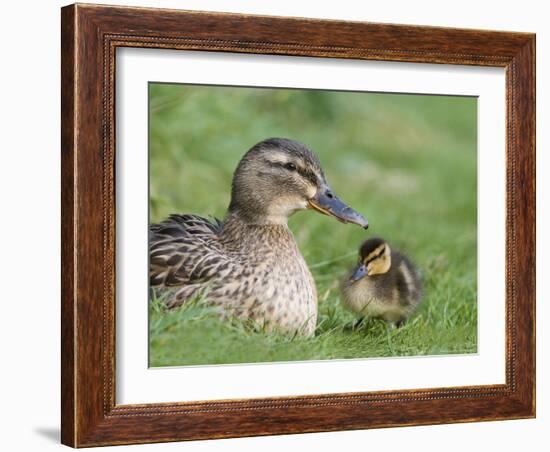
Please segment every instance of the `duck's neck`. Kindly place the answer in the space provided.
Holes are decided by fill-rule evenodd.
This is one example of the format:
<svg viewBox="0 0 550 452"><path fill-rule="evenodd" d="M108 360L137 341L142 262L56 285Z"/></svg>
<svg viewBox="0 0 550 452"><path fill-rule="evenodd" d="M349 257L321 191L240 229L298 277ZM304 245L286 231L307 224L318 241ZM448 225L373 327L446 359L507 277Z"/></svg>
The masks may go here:
<svg viewBox="0 0 550 452"><path fill-rule="evenodd" d="M288 229L288 215L274 215L267 212L263 213L253 212L243 209L230 209L227 214L226 218L224 220L224 224L232 225L233 224L241 226L250 226L254 227L261 226L282 226Z"/></svg>
<svg viewBox="0 0 550 452"><path fill-rule="evenodd" d="M223 222L221 236L226 245L233 243L241 248L246 247L255 247L262 246L271 247L275 246L279 248L286 245L292 248L296 247L293 235L286 222L282 223L274 223L266 221L251 221L234 212L229 212Z"/></svg>

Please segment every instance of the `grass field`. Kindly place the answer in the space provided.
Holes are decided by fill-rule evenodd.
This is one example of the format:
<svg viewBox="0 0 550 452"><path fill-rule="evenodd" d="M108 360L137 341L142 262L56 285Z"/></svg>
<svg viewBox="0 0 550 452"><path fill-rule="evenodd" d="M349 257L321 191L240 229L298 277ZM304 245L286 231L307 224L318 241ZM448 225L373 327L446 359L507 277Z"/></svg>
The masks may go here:
<svg viewBox="0 0 550 452"><path fill-rule="evenodd" d="M150 84L150 221L159 222L170 213L185 212L222 218L228 205L232 173L242 155L256 142L275 136L293 138L308 144L319 156L329 183L341 198L368 218L371 226L368 231L310 211L294 214L289 224L316 281L319 297L319 319L315 337L304 339L255 332L236 322L221 322L201 301L191 302L174 311L166 311L157 299L150 302L149 366L162 366L333 359L440 354L473 353L477 350L476 220L476 99L460 97L207 87L159 84ZM357 248L361 241L372 236L381 236L406 253L417 263L423 274L425 293L421 308L403 327L391 330L381 321L368 321L355 331L348 328L354 317L339 304L338 280L356 261Z"/></svg>

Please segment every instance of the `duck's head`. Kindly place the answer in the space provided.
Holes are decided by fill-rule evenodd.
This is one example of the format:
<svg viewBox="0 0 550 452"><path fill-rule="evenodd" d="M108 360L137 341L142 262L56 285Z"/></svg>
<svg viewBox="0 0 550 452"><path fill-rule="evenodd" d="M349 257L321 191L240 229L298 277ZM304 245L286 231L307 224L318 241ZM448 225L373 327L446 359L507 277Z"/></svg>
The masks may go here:
<svg viewBox="0 0 550 452"><path fill-rule="evenodd" d="M358 264L357 265L350 277L350 282L356 282L364 277L387 273L391 266L391 250L387 242L380 238L372 238L365 241L361 246L359 250Z"/></svg>
<svg viewBox="0 0 550 452"><path fill-rule="evenodd" d="M288 217L297 211L310 208L335 218L345 223L355 223L366 229L369 225L366 219L339 199L334 193L327 182L317 156L305 145L296 141L280 138L271 138L258 143L249 150L241 160L233 176L231 201L229 211L240 216L244 221L255 224L286 224Z"/></svg>

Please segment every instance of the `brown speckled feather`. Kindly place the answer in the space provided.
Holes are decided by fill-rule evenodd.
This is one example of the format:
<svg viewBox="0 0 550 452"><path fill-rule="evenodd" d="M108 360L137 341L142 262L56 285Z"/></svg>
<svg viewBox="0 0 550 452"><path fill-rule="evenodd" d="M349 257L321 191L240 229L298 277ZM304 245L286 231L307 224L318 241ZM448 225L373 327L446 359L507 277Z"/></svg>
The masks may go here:
<svg viewBox="0 0 550 452"><path fill-rule="evenodd" d="M268 330L275 328L279 330L309 335L314 333L317 315L317 297L314 281L299 251L289 228L285 225L249 225L232 214L222 223L216 221L212 222L194 215L172 215L169 219L159 224L153 224L150 229L150 281L153 288L160 289L166 296L167 307L177 307L193 296L204 294L209 304L220 307L224 314L253 320Z"/></svg>
<svg viewBox="0 0 550 452"><path fill-rule="evenodd" d="M150 281L151 287L169 287L197 283L207 278L209 271L225 259L220 245L219 236L221 225L217 218L211 222L205 218L195 215L185 214L187 215L172 215L166 220L159 224L153 224L150 228Z"/></svg>

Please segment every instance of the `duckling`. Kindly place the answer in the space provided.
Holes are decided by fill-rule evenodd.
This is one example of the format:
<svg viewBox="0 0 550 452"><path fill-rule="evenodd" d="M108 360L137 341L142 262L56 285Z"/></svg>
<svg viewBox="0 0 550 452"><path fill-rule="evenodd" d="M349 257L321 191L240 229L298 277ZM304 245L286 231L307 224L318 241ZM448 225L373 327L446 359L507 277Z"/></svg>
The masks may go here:
<svg viewBox="0 0 550 452"><path fill-rule="evenodd" d="M306 145L289 139L271 138L256 144L240 160L233 177L230 203L224 221L212 220L189 214L174 214L164 221L150 226L150 285L153 291L161 292L168 308L176 307L201 294L209 305L219 308L224 318L229 316L252 321L267 331L277 330L283 333L310 336L314 334L317 317L317 295L314 280L287 225L288 218L297 211L312 209L335 218L344 223L354 223L366 229L368 221L338 198L328 184L318 158Z"/></svg>
<svg viewBox="0 0 550 452"><path fill-rule="evenodd" d="M365 241L360 247L358 264L343 281L342 288L343 302L346 307L362 319L366 317L383 319L394 326L400 326L415 310L421 301L422 291L422 285L419 271L407 256L390 248L389 244L381 238L372 238Z"/></svg>

